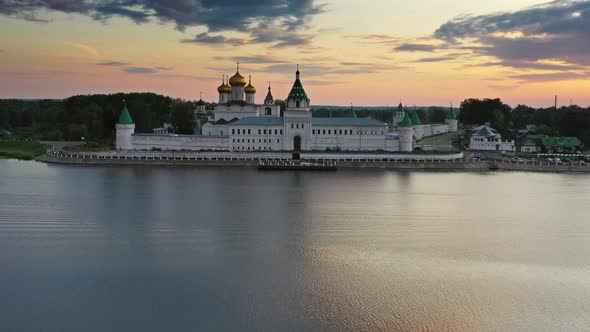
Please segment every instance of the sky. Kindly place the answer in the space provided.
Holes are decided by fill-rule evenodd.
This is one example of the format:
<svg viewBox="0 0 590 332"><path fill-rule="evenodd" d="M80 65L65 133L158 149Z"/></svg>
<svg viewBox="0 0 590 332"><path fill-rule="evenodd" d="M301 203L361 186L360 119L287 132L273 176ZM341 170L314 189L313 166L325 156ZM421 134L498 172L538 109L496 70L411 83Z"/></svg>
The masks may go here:
<svg viewBox="0 0 590 332"><path fill-rule="evenodd" d="M275 98L284 99L290 90L298 63L306 91L315 105L396 105L402 100L404 104L424 106L457 104L468 98L499 98L511 105L551 106L557 94L560 104L590 105L590 0L559 0L555 1L519 0L474 1L470 0L240 0L0 0L0 98L63 98L80 94L127 92L152 92L190 100L217 101L217 89L224 75L234 75L239 60L241 74L251 78L258 90L257 101L263 100L270 81Z"/></svg>

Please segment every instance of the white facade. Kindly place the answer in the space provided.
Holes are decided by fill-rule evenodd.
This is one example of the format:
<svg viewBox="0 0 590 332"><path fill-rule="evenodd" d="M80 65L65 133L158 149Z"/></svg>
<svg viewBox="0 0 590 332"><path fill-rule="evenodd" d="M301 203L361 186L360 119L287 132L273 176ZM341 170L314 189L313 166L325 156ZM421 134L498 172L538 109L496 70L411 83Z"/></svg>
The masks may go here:
<svg viewBox="0 0 590 332"><path fill-rule="evenodd" d="M413 138L414 132L413 127L400 127L398 129L399 141L400 141L399 146L401 152L409 152L413 151Z"/></svg>
<svg viewBox="0 0 590 332"><path fill-rule="evenodd" d="M213 136L191 135L182 135L166 134L162 135L156 134L133 134L130 141L133 147L133 150L175 150L198 151L229 151L230 149L227 136Z"/></svg>
<svg viewBox="0 0 590 332"><path fill-rule="evenodd" d="M454 119L446 119L445 122L447 124L448 128L448 132L453 133L459 132L458 131L458 120Z"/></svg>
<svg viewBox="0 0 590 332"><path fill-rule="evenodd" d="M135 132L135 124L116 124L116 141L115 145L117 150L128 150L135 149L131 139L132 134Z"/></svg>
<svg viewBox="0 0 590 332"><path fill-rule="evenodd" d="M515 152L515 140L509 140L503 141L500 134L495 134L490 130L486 127L482 127L478 132L471 136L469 146L470 150L487 151L498 151Z"/></svg>
<svg viewBox="0 0 590 332"><path fill-rule="evenodd" d="M220 104L215 107L214 122L205 123L201 128L203 135L143 134L134 134L134 126L117 124L117 148L131 150L150 150L233 151L237 152L268 151L366 151L409 152L413 151L414 135L421 138L449 132L449 124L423 125L413 125L409 119L403 119L406 114L403 110L395 115L402 117L401 125L396 132L391 132L388 124L369 118L313 118L310 109L310 101L301 83L299 70L297 70L295 83L287 99L285 113L281 115L280 106L275 104L270 87L263 104L259 105L254 104L256 89L243 77L238 72L226 82L225 78L218 89Z"/></svg>

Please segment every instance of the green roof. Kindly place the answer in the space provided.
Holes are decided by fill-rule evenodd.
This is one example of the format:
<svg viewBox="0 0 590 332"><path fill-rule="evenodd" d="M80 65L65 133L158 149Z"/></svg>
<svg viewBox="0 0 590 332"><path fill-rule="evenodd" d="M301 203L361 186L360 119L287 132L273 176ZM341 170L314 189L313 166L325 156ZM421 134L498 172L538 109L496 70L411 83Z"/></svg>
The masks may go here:
<svg viewBox="0 0 590 332"><path fill-rule="evenodd" d="M196 105L200 106L202 105L206 105L206 104L201 98L200 100L196 102Z"/></svg>
<svg viewBox="0 0 590 332"><path fill-rule="evenodd" d="M541 140L542 144L546 147L552 148L559 147L572 148L577 147L582 145L581 141L576 137L542 137Z"/></svg>
<svg viewBox="0 0 590 332"><path fill-rule="evenodd" d="M495 134L491 132L488 128L484 126L474 135L476 136L487 137L491 137L495 136Z"/></svg>
<svg viewBox="0 0 590 332"><path fill-rule="evenodd" d="M305 101L309 102L309 99L305 91L299 78L298 77L295 81L287 99L287 101L293 100L296 101Z"/></svg>
<svg viewBox="0 0 590 332"><path fill-rule="evenodd" d="M453 108L451 107L448 112L447 117L447 119L452 120L456 120L457 118L456 114Z"/></svg>
<svg viewBox="0 0 590 332"><path fill-rule="evenodd" d="M134 124L134 123L130 114L128 110L126 105L125 105L123 110L121 113L117 123L120 124L126 124L124 125Z"/></svg>
<svg viewBox="0 0 590 332"><path fill-rule="evenodd" d="M414 112L411 117L412 123L414 125L421 125L421 121L420 120L417 112Z"/></svg>
<svg viewBox="0 0 590 332"><path fill-rule="evenodd" d="M411 127L413 126L412 121L410 117L407 112L404 112L404 117L400 124L401 127Z"/></svg>

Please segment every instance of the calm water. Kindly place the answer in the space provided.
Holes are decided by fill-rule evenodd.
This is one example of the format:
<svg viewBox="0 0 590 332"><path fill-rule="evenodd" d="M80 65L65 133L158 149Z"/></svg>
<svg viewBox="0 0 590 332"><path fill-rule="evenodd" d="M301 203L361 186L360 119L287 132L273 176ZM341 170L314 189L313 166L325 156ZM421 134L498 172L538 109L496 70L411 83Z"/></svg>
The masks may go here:
<svg viewBox="0 0 590 332"><path fill-rule="evenodd" d="M254 170L130 167L72 167L0 159L0 331L475 331L582 331L590 328L590 176L512 173L492 174L436 173L404 173L385 171L341 171L334 173L262 173Z"/></svg>

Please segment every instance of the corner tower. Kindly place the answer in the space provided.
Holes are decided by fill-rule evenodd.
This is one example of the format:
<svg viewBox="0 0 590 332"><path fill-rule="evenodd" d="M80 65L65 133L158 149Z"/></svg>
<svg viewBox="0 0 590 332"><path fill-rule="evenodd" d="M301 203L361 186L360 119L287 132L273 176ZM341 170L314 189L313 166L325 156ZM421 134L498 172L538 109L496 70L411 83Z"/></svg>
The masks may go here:
<svg viewBox="0 0 590 332"><path fill-rule="evenodd" d="M413 139L414 131L412 122L407 112L406 111L398 129L399 138L400 142L400 152L413 152Z"/></svg>
<svg viewBox="0 0 590 332"><path fill-rule="evenodd" d="M422 125L417 111L414 111L411 117L413 128L414 126L414 135L417 141L419 141L423 139L424 133L424 128Z"/></svg>
<svg viewBox="0 0 590 332"><path fill-rule="evenodd" d="M125 103L125 105L120 115L116 125L116 140L115 144L117 150L133 150L132 137L135 131L135 125Z"/></svg>
<svg viewBox="0 0 590 332"><path fill-rule="evenodd" d="M457 117L452 105L448 112L447 117L444 122L448 125L448 128L449 132L454 133L458 132L458 122Z"/></svg>

